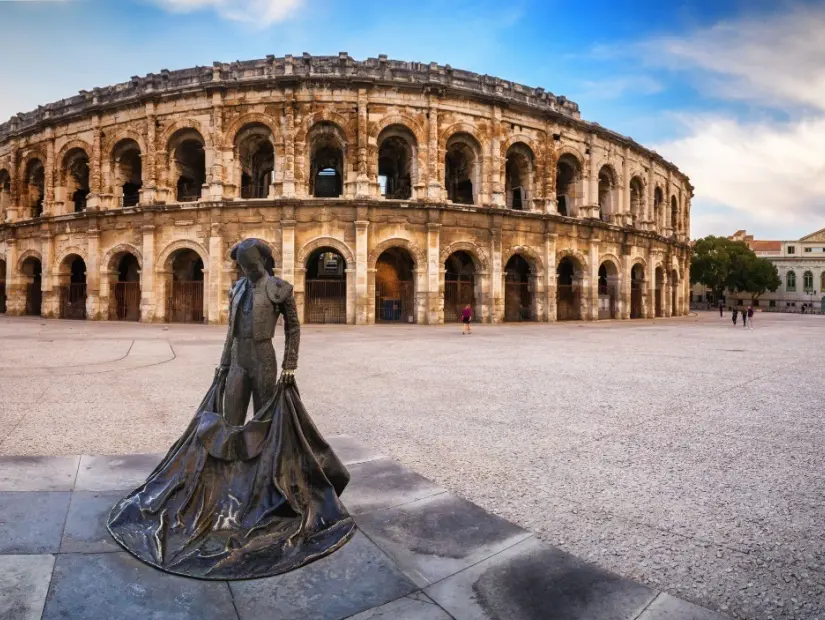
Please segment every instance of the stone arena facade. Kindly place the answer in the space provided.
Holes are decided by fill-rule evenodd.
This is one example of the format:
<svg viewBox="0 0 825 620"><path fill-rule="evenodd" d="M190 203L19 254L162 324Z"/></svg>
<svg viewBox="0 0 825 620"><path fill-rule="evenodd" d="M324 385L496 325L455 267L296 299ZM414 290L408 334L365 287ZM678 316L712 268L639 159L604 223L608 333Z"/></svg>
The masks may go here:
<svg viewBox="0 0 825 620"><path fill-rule="evenodd" d="M163 72L79 95L12 118L0 128L0 310L15 315L113 320L225 322L228 290L238 274L229 249L242 238L257 237L271 245L273 273L293 283L303 321L368 324L383 320L432 324L456 320L465 305L472 305L476 322L624 319L687 314L689 294L689 222L692 185L677 167L628 138L581 119L577 104L543 90L438 65L389 60L384 56L356 62L344 52L336 57L290 56Z"/></svg>

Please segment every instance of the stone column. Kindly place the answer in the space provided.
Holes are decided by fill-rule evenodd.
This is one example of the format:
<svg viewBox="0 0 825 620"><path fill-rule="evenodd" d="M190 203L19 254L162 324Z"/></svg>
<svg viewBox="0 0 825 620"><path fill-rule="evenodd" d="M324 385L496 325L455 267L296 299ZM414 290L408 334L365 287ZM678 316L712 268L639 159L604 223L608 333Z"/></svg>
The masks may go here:
<svg viewBox="0 0 825 620"><path fill-rule="evenodd" d="M626 146L623 151L621 187L619 194L620 198L619 211L622 215L622 221L625 226L634 225L631 212L630 187L629 170L629 150Z"/></svg>
<svg viewBox="0 0 825 620"><path fill-rule="evenodd" d="M153 322L159 319L162 314L156 311L157 306L164 301L156 298L155 293L155 240L154 236L155 226L151 224L144 224L142 228L142 254L141 277L141 322Z"/></svg>
<svg viewBox="0 0 825 620"><path fill-rule="evenodd" d="M355 291L355 324L362 325L370 323L370 314L371 300L369 296L368 267L368 231L369 223L365 213L359 213L359 219L355 221L355 275L354 279Z"/></svg>
<svg viewBox="0 0 825 620"><path fill-rule="evenodd" d="M556 295L557 291L556 268L556 248L557 234L554 232L546 232L544 242L544 256L546 287L546 320L554 323L557 319L557 310Z"/></svg>
<svg viewBox="0 0 825 620"><path fill-rule="evenodd" d="M101 316L100 297L100 267L99 263L100 245L100 231L97 227L96 221L95 224L89 223L94 226L87 231L87 253L88 259L86 263L86 284L87 288L86 307L87 318L91 320L100 320Z"/></svg>
<svg viewBox="0 0 825 620"><path fill-rule="evenodd" d="M9 164L10 170L9 196L7 204L6 221L11 222L17 221L20 217L20 210L18 156L17 141L12 139Z"/></svg>
<svg viewBox="0 0 825 620"><path fill-rule="evenodd" d="M655 217L655 182L654 165L652 161L649 162L648 177L648 194L646 204L645 224L644 229L653 232L657 232L658 223Z"/></svg>
<svg viewBox="0 0 825 620"><path fill-rule="evenodd" d="M655 264L658 257L651 252L648 257L648 269L649 273L648 288L648 310L647 318L656 318L656 268Z"/></svg>
<svg viewBox="0 0 825 620"><path fill-rule="evenodd" d="M631 304L631 261L630 246L624 246L621 258L621 274L619 298L620 299L619 318L626 320L630 318Z"/></svg>
<svg viewBox="0 0 825 620"><path fill-rule="evenodd" d="M51 127L46 130L47 143L46 141L46 161L44 162L44 190L43 217L56 214L55 211L55 158L54 131Z"/></svg>
<svg viewBox="0 0 825 620"><path fill-rule="evenodd" d="M440 252L440 240L441 224L430 222L427 226L427 302L426 323L431 324L439 324L444 322L444 294L440 284L441 277Z"/></svg>
<svg viewBox="0 0 825 620"><path fill-rule="evenodd" d="M55 291L55 280L57 279L53 265L54 261L54 237L46 232L41 235L41 276L42 308L41 315L48 318L55 318L59 317L59 307L58 291Z"/></svg>
<svg viewBox="0 0 825 620"><path fill-rule="evenodd" d="M504 301L503 278L502 249L501 230L495 227L491 232L490 255L490 277L491 299L492 301L490 314L492 323L501 323L504 319Z"/></svg>
<svg viewBox="0 0 825 620"><path fill-rule="evenodd" d="M486 161L484 167L484 172L488 174L491 180L490 187L490 195L489 200L494 206L503 207L506 205L505 193L501 183L502 169L503 164L501 154L501 122L502 112L500 106L492 105L490 151L489 156L485 157ZM482 191L487 183L482 182Z"/></svg>
<svg viewBox="0 0 825 620"><path fill-rule="evenodd" d="M101 205L102 182L101 169L101 132L100 125L101 121L100 116L96 114L92 118L93 135L92 148L92 152L89 162L89 186L90 192L87 197L86 208L89 211L96 211L100 209ZM70 197L66 195L66 201L68 202Z"/></svg>
<svg viewBox="0 0 825 620"><path fill-rule="evenodd" d="M219 90L212 93L212 146L206 148L207 178L208 187L204 188L202 199L221 201L224 197L224 168L222 159L223 133L223 92ZM214 66L213 71L219 72L219 68Z"/></svg>
<svg viewBox="0 0 825 620"><path fill-rule="evenodd" d="M294 92L292 88L286 88L284 92L284 119L285 119L283 131L284 153L283 187L282 192L283 197L290 198L295 196L295 129L294 106Z"/></svg>
<svg viewBox="0 0 825 620"><path fill-rule="evenodd" d="M357 109L358 113L357 128L357 160L356 197L363 198L369 197L370 191L370 179L367 173L368 131L368 97L366 88L359 88L357 98Z"/></svg>
<svg viewBox="0 0 825 620"><path fill-rule="evenodd" d="M438 118L439 104L437 95L431 91L428 96L428 142L427 146L428 168L428 173L429 179L427 187L427 199L431 201L441 201L444 197L444 187L442 183L439 179L440 168L438 138Z"/></svg>
<svg viewBox="0 0 825 620"><path fill-rule="evenodd" d="M586 207L587 205L586 215L597 219L599 214L598 173L596 169L596 152L594 136L591 133L588 138L588 148L589 152L588 167L588 179L586 195Z"/></svg>
<svg viewBox="0 0 825 620"><path fill-rule="evenodd" d="M291 284L295 284L295 228L296 222L294 218L294 208L285 208L283 215L284 218L281 223L282 229L282 278Z"/></svg>
<svg viewBox="0 0 825 620"><path fill-rule="evenodd" d="M143 183L140 193L140 203L153 203L156 199L157 177L156 146L156 128L155 105L152 101L146 103L145 109L146 117L146 153L142 155L142 169Z"/></svg>
<svg viewBox="0 0 825 620"><path fill-rule="evenodd" d="M223 279L224 240L221 234L222 227L221 223L213 221L210 227L209 249L209 265L207 285L207 306L205 314L208 324L221 324L221 315L223 306L227 304L228 296L228 289L224 286ZM213 218L219 218L219 212L216 208L213 212Z"/></svg>
<svg viewBox="0 0 825 620"><path fill-rule="evenodd" d="M18 254L17 240L14 238L6 238L6 275L5 273L7 302L6 314L9 316L19 316L23 314L25 310L25 288L21 282L22 278L17 270Z"/></svg>
<svg viewBox="0 0 825 620"><path fill-rule="evenodd" d="M586 314L582 317L586 320L598 321L599 315L598 274L600 265L599 262L599 248L600 240L597 238L591 238L589 246L589 255L588 260L590 264L589 281L585 289L585 293L589 302L589 307Z"/></svg>

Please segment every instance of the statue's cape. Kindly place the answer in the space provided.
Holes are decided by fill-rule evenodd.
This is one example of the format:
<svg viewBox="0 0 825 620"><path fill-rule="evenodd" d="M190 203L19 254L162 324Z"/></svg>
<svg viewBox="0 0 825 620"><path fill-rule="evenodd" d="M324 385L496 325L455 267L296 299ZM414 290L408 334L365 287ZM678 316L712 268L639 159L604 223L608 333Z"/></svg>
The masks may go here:
<svg viewBox="0 0 825 620"><path fill-rule="evenodd" d="M279 385L273 398L244 426L229 426L222 415L223 380L216 379L186 430L143 484L112 508L107 527L116 540L141 560L169 572L206 579L239 579L265 577L289 571L325 555L342 546L354 534L355 526L339 498L349 480L349 473L320 434L307 413L294 386Z"/></svg>

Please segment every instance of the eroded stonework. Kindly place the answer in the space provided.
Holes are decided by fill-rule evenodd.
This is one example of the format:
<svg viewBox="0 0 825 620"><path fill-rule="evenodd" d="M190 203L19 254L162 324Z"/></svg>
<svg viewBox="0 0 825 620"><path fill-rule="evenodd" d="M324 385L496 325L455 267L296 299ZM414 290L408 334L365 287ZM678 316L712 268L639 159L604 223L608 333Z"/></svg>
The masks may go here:
<svg viewBox="0 0 825 620"><path fill-rule="evenodd" d="M228 290L237 273L228 251L241 238L258 237L271 244L275 274L293 283L302 321L364 323L380 320L431 323L453 320L462 306L472 305L476 321L553 320L667 316L687 313L691 184L675 166L625 137L580 119L576 104L541 90L437 65L375 59L358 62L344 54L334 57L290 56L149 75L42 107L0 126L0 274L4 274L7 313L66 318L225 321Z"/></svg>

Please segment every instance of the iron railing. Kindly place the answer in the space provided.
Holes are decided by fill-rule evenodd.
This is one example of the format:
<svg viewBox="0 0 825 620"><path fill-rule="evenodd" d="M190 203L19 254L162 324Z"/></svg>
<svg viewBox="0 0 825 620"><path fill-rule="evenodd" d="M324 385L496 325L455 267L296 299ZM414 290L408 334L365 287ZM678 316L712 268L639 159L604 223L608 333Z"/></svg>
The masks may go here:
<svg viewBox="0 0 825 620"><path fill-rule="evenodd" d="M204 319L203 305L204 297L204 281L173 281L167 302L166 322L175 323L202 323Z"/></svg>
<svg viewBox="0 0 825 620"><path fill-rule="evenodd" d="M643 317L643 290L640 285L635 285L631 282L630 319L639 319Z"/></svg>
<svg viewBox="0 0 825 620"><path fill-rule="evenodd" d="M86 319L86 309L87 287L85 283L73 283L67 286L60 287L60 311L59 316L63 319L67 319L82 320Z"/></svg>
<svg viewBox="0 0 825 620"><path fill-rule="evenodd" d="M475 286L474 281L470 280L445 280L444 301L444 322L460 322L464 308L469 304L473 310L473 320L478 322L479 318L475 311Z"/></svg>
<svg viewBox="0 0 825 620"><path fill-rule="evenodd" d="M116 282L114 286L114 294L111 298L110 318L113 320L126 321L139 321L140 317L141 287L139 282Z"/></svg>
<svg viewBox="0 0 825 620"><path fill-rule="evenodd" d="M534 320L533 311L533 297L529 282L505 281L505 313L504 320L507 322L515 322L530 321Z"/></svg>
<svg viewBox="0 0 825 620"><path fill-rule="evenodd" d="M339 324L346 324L346 280L307 280L306 284L305 307L305 319L307 323Z"/></svg>
<svg viewBox="0 0 825 620"><path fill-rule="evenodd" d="M25 313L29 316L40 316L42 311L42 290L40 280L33 283L27 284L26 291L26 302Z"/></svg>
<svg viewBox="0 0 825 620"><path fill-rule="evenodd" d="M564 321L581 320L581 297L579 289L574 289L573 285L557 285L557 313L556 315L557 321Z"/></svg>
<svg viewBox="0 0 825 620"><path fill-rule="evenodd" d="M414 283L410 281L393 281L389 282L376 282L376 307L375 311L376 321L381 322L414 322Z"/></svg>

